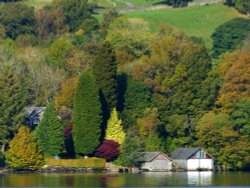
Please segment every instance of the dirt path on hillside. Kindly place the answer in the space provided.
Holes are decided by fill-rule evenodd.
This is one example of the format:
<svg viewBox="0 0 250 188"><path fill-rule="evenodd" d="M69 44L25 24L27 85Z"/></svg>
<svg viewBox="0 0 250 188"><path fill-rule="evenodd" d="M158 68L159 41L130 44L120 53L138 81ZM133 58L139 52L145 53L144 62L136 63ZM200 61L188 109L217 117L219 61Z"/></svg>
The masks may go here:
<svg viewBox="0 0 250 188"><path fill-rule="evenodd" d="M126 8L117 8L115 9L119 12L130 12L141 11L158 10L167 9L171 9L174 7L163 4L157 5L143 6L139 6L139 7L130 2L129 2L122 0L117 0L120 2L126 5L128 7ZM189 3L188 7L199 6L206 6L212 4L220 3L224 1L225 0L197 0L197 1ZM94 11L97 13L102 13L111 9L95 9Z"/></svg>
<svg viewBox="0 0 250 188"><path fill-rule="evenodd" d="M135 6L133 3L125 1L119 0L117 0L117 1L122 3L126 5L128 9L129 8L134 8Z"/></svg>

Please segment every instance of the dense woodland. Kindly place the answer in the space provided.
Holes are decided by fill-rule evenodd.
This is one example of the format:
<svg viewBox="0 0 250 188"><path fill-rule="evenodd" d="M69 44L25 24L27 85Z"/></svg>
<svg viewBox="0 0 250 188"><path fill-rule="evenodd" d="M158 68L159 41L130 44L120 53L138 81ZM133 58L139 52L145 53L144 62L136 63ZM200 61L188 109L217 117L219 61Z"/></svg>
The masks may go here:
<svg viewBox="0 0 250 188"><path fill-rule="evenodd" d="M250 20L245 16L231 20L217 28L212 35L213 49L207 49L201 38L191 37L167 24L162 26L155 32L150 32L147 22L141 19L127 17L113 10L104 13L101 20L97 20L93 14L94 4L90 4L85 0L54 0L51 4L41 9L35 9L21 2L4 2L0 4L0 140L1 149L0 161L17 169L39 169L44 163L44 159L58 155L63 158L100 157L119 165L135 166L139 159L139 153L143 151L162 151L168 154L178 147L201 147L213 156L219 169L241 170L250 168L250 48L249 42L250 34ZM32 106L47 106L41 122L34 130L30 131L24 123L24 110ZM243 13L249 13L249 1L232 1L227 1L230 6L234 6Z"/></svg>

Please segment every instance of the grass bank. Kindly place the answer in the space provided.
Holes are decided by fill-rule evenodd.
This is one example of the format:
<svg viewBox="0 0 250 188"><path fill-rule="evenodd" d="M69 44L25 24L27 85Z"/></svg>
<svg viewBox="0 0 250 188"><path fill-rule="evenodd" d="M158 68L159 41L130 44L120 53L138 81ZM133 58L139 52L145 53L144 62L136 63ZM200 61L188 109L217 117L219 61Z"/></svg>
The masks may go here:
<svg viewBox="0 0 250 188"><path fill-rule="evenodd" d="M169 9L162 10L142 11L125 13L130 17L142 18L147 21L149 24L151 31L156 31L162 24L169 23L173 25L182 31L191 36L202 37L206 43L207 47L211 47L212 43L210 36L218 26L236 17L241 17L242 15L237 12L234 8L227 7L222 4L216 4L212 5L205 6Z"/></svg>

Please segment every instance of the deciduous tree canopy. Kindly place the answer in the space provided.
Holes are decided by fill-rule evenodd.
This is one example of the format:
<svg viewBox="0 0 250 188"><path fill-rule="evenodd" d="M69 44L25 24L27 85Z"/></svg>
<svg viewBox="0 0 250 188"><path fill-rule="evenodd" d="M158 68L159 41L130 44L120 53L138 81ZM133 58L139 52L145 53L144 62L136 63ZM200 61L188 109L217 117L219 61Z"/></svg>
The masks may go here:
<svg viewBox="0 0 250 188"><path fill-rule="evenodd" d="M234 19L229 21L219 26L212 35L213 43L213 49L212 47L214 57L217 57L223 53L228 52L241 48L243 44L244 39L245 39L250 31L250 20L248 19L240 18L236 18Z"/></svg>
<svg viewBox="0 0 250 188"><path fill-rule="evenodd" d="M6 3L2 6L0 6L0 24L4 26L4 28L6 35L12 39L16 39L18 35L34 35L35 33L35 17L34 8L20 3Z"/></svg>
<svg viewBox="0 0 250 188"><path fill-rule="evenodd" d="M235 102L241 98L243 98L250 99L250 77L249 79L250 71L250 53L248 52L242 52L238 51L231 54L226 55L220 67L220 72L222 76L223 82L223 83L220 90L218 98L216 103L221 106L227 108L228 108L232 107Z"/></svg>

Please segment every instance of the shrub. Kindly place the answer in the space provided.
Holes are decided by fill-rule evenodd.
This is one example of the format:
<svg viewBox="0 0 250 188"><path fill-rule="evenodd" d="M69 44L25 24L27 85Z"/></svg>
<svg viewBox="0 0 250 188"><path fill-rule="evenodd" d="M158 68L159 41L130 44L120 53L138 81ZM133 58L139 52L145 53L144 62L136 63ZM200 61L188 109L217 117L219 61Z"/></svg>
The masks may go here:
<svg viewBox="0 0 250 188"><path fill-rule="evenodd" d="M95 155L96 157L100 157L106 159L106 161L110 161L117 157L118 157L119 153L119 144L116 142L112 140L104 140L102 144L96 149Z"/></svg>
<svg viewBox="0 0 250 188"><path fill-rule="evenodd" d="M45 160L45 164L51 166L71 167L74 168L101 168L105 167L105 160L100 158L98 158L92 157L94 158L89 158L85 159L81 158L82 159L62 159L46 158Z"/></svg>
<svg viewBox="0 0 250 188"><path fill-rule="evenodd" d="M29 46L34 46L38 43L37 42L35 35L31 35L27 34L25 35L21 35L17 36L16 41L17 46L21 48Z"/></svg>

